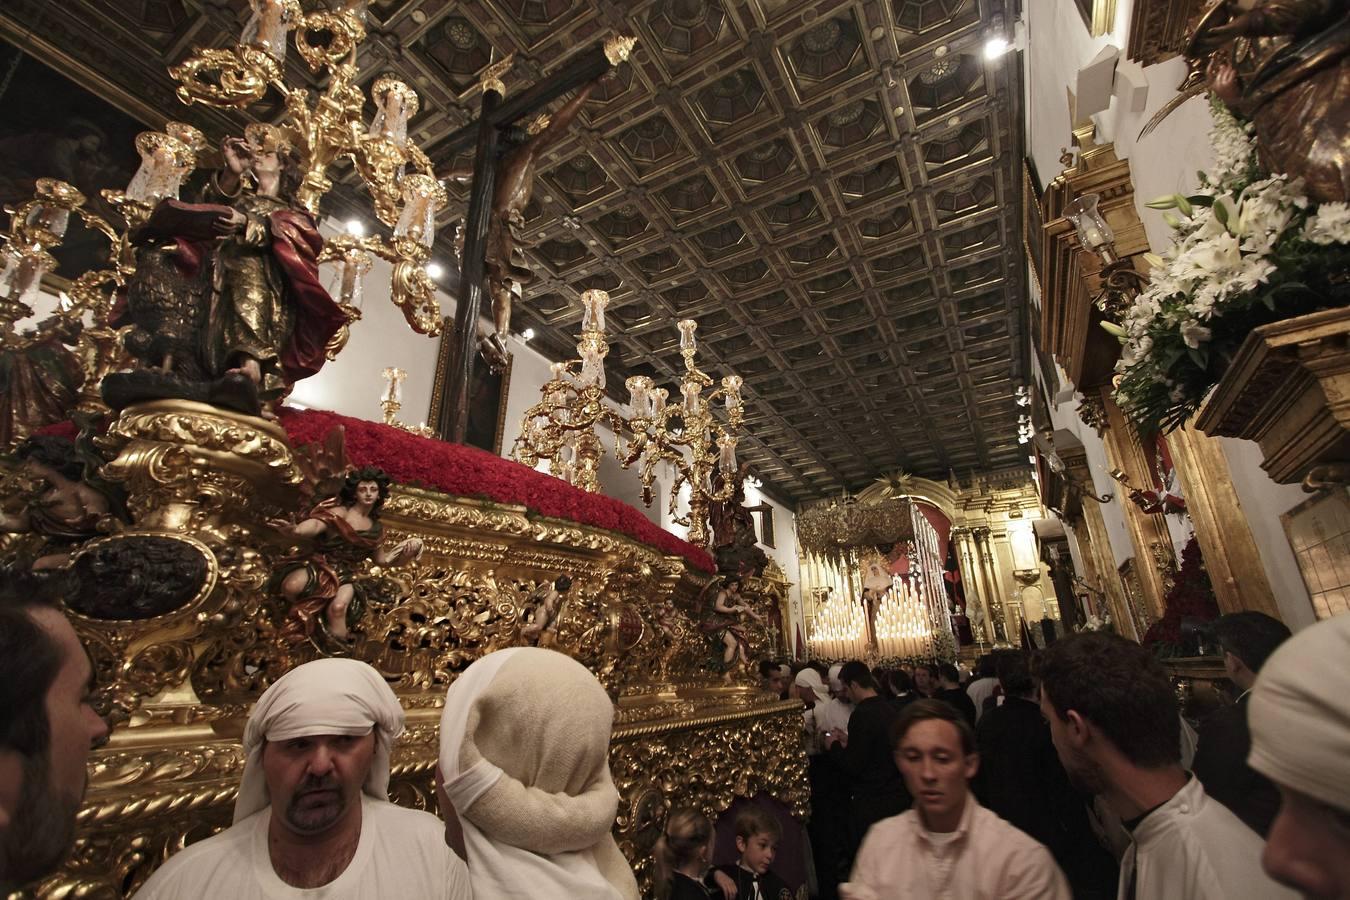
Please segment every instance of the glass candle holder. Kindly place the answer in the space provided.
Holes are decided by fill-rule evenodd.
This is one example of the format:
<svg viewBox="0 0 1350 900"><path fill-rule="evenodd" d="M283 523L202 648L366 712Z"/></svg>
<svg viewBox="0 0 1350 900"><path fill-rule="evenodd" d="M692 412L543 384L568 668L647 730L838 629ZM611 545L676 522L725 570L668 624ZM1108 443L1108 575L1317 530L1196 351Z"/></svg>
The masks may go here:
<svg viewBox="0 0 1350 900"><path fill-rule="evenodd" d="M683 405L686 416L693 417L699 415L701 408L701 397L702 385L695 381L686 381L681 384L681 391L683 399Z"/></svg>
<svg viewBox="0 0 1350 900"><path fill-rule="evenodd" d="M731 410L741 405L740 391L743 384L743 377L735 375L728 375L723 378L721 383L724 391L726 409Z"/></svg>
<svg viewBox="0 0 1350 900"><path fill-rule="evenodd" d="M293 0L250 0L252 15L241 32L240 45L258 45L279 63L284 63L287 50L287 35L293 25L298 6Z"/></svg>
<svg viewBox="0 0 1350 900"><path fill-rule="evenodd" d="M582 325L583 332L591 331L603 333L605 329L605 311L610 299L607 292L597 289L584 291L581 298L584 310Z"/></svg>
<svg viewBox="0 0 1350 900"><path fill-rule="evenodd" d="M416 114L420 107L418 95L404 81L385 75L376 80L371 90L371 96L377 108L367 136L387 140L404 149L407 143L407 125L410 118Z"/></svg>
<svg viewBox="0 0 1350 900"><path fill-rule="evenodd" d="M626 380L625 385L630 394L630 405L635 415L642 416L649 410L649 393L652 388L652 380L646 376L632 376Z"/></svg>
<svg viewBox="0 0 1350 900"><path fill-rule="evenodd" d="M405 371L397 367L388 367L383 370L383 377L388 382L381 399L385 401L401 402L401 386L407 375Z"/></svg>
<svg viewBox="0 0 1350 900"><path fill-rule="evenodd" d="M364 276L372 269L372 259L370 255L358 247L352 247L345 250L336 266L336 275L328 292L341 304L360 309L362 304Z"/></svg>
<svg viewBox="0 0 1350 900"><path fill-rule="evenodd" d="M1085 193L1068 204L1064 211L1064 216L1075 226L1080 242L1085 250L1104 256L1113 256L1112 250L1115 237L1113 231L1098 209L1100 195L1096 193Z"/></svg>
<svg viewBox="0 0 1350 900"><path fill-rule="evenodd" d="M693 351L697 348L695 333L697 326L697 322L692 319L685 319L678 322L677 325L681 335L680 342L680 347L681 351Z"/></svg>
<svg viewBox="0 0 1350 900"><path fill-rule="evenodd" d="M185 164L189 157L195 157L195 153L187 146L169 134L160 132L141 132L134 140L142 162L125 190L126 198L151 206L165 198L177 199L182 182L190 169Z"/></svg>
<svg viewBox="0 0 1350 900"><path fill-rule="evenodd" d="M670 391L665 388L657 388L651 391L649 398L651 406L651 414L652 418L660 418L665 411Z"/></svg>
<svg viewBox="0 0 1350 900"><path fill-rule="evenodd" d="M394 230L395 237L405 237L417 241L430 249L435 239L435 215L446 203L448 199L445 189L435 177L420 174L406 175L402 181L402 194L405 204Z"/></svg>
<svg viewBox="0 0 1350 900"><path fill-rule="evenodd" d="M736 470L736 447L739 439L735 436L724 434L717 439L719 451L718 468L724 476L729 476Z"/></svg>
<svg viewBox="0 0 1350 900"><path fill-rule="evenodd" d="M584 340L577 347L582 360L581 370L577 380L578 385L582 387L595 386L604 389L606 380L603 361L608 351L608 345L602 341L588 341Z"/></svg>

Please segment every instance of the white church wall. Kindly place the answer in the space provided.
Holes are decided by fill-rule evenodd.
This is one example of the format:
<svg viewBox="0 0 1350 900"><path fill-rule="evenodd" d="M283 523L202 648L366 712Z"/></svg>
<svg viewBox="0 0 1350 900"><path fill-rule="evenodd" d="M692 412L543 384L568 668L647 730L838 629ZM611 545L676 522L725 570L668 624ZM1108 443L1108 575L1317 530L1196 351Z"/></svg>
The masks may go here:
<svg viewBox="0 0 1350 900"><path fill-rule="evenodd" d="M1192 98L1171 113L1152 133L1140 140L1139 133L1157 111L1173 97L1187 70L1181 58L1142 68L1149 87L1146 109L1131 113L1114 97L1109 108L1095 116L1100 141L1114 141L1117 155L1130 161L1136 205L1154 253L1167 248L1171 234L1160 214L1144 206L1157 196L1194 189L1198 173L1213 162L1208 136L1212 126L1205 98ZM1073 0L1038 0L1023 5L1028 34L1026 93L1028 147L1043 185L1062 170L1058 157L1071 138L1066 89L1075 83L1077 72L1105 46L1119 47L1123 62L1133 0L1119 0L1112 32L1093 39L1084 26ZM1286 623L1293 629L1314 621L1311 602L1278 516L1306 497L1297 486L1275 484L1260 467L1260 450L1252 441L1222 440L1234 484L1261 555L1262 562ZM1096 487L1114 491L1114 483L1097 477L1105 474L1103 445L1090 428L1074 428L1087 449ZM1124 520L1108 506L1102 510L1118 562L1129 541L1119 542ZM1184 527L1168 521L1174 544L1182 545L1189 536ZM1061 423L1067 404L1053 414L1057 427L1068 427Z"/></svg>
<svg viewBox="0 0 1350 900"><path fill-rule="evenodd" d="M365 420L381 421L383 415L379 402L386 384L381 374L386 367L396 366L408 372L402 387L402 408L398 414L401 421L411 424L424 423L429 413L439 340L415 333L407 323L402 312L390 299L391 264L376 258L364 281L362 319L352 324L348 344L335 360L327 362L318 374L297 383L290 399L291 404L331 411ZM454 305L448 295L439 293L438 297L444 311L451 315ZM327 287L332 275L332 266L323 265L320 278ZM336 232L332 222L325 222L322 230L326 238Z"/></svg>

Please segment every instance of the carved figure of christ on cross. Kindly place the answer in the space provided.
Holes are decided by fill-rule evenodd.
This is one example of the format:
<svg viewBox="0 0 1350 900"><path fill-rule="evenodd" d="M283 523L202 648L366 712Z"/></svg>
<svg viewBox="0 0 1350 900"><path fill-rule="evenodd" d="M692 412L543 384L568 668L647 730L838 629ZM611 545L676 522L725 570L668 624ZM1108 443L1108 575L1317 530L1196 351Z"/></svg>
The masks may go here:
<svg viewBox="0 0 1350 900"><path fill-rule="evenodd" d="M524 209L531 198L537 159L564 134L599 81L628 56L633 39L614 38L572 59L556 72L508 102L503 102L503 87L495 72L485 76L479 118L457 131L438 150L438 155L451 160L472 141L476 145L472 169L446 168L437 177L471 185L464 225L458 284L452 290L456 298L455 329L444 334L440 358L449 368L438 406L432 411L433 426L441 439L462 443L467 429L469 390L474 356L481 345L485 358L495 367L505 364L513 292L533 278L519 246ZM517 125L560 96L580 86L580 91L541 126L527 130ZM491 296L494 332L479 339L478 325L485 279Z"/></svg>

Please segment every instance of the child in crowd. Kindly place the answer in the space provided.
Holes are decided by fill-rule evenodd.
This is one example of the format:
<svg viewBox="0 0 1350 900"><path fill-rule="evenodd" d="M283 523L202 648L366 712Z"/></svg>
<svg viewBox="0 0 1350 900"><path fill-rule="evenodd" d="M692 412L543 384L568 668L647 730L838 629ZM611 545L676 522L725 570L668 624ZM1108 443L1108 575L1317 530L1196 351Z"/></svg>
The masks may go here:
<svg viewBox="0 0 1350 900"><path fill-rule="evenodd" d="M737 815L735 821L736 846L739 856L737 864L718 867L718 871L729 877L736 887L736 900L792 900L793 895L783 880L770 870L782 832L780 822L770 813L760 806L746 806Z"/></svg>
<svg viewBox="0 0 1350 900"><path fill-rule="evenodd" d="M724 881L725 875L710 872L715 836L713 823L709 818L693 809L676 809L669 814L665 828L653 849L655 897L660 900L722 900L724 893L715 885Z"/></svg>

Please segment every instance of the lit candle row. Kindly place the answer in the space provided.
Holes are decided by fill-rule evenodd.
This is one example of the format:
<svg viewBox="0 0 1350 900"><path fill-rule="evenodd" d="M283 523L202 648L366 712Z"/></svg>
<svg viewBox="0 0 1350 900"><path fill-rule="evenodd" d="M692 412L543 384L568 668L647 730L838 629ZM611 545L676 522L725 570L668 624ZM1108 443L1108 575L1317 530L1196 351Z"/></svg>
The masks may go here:
<svg viewBox="0 0 1350 900"><path fill-rule="evenodd" d="M836 595L818 608L812 627L809 642L814 655L832 659L849 659L860 658L866 653L865 615L861 605Z"/></svg>
<svg viewBox="0 0 1350 900"><path fill-rule="evenodd" d="M922 598L922 589L917 581L895 578L893 582L893 588L886 596L877 612L875 627L879 652L882 656L901 657L928 657L931 653L932 626Z"/></svg>

